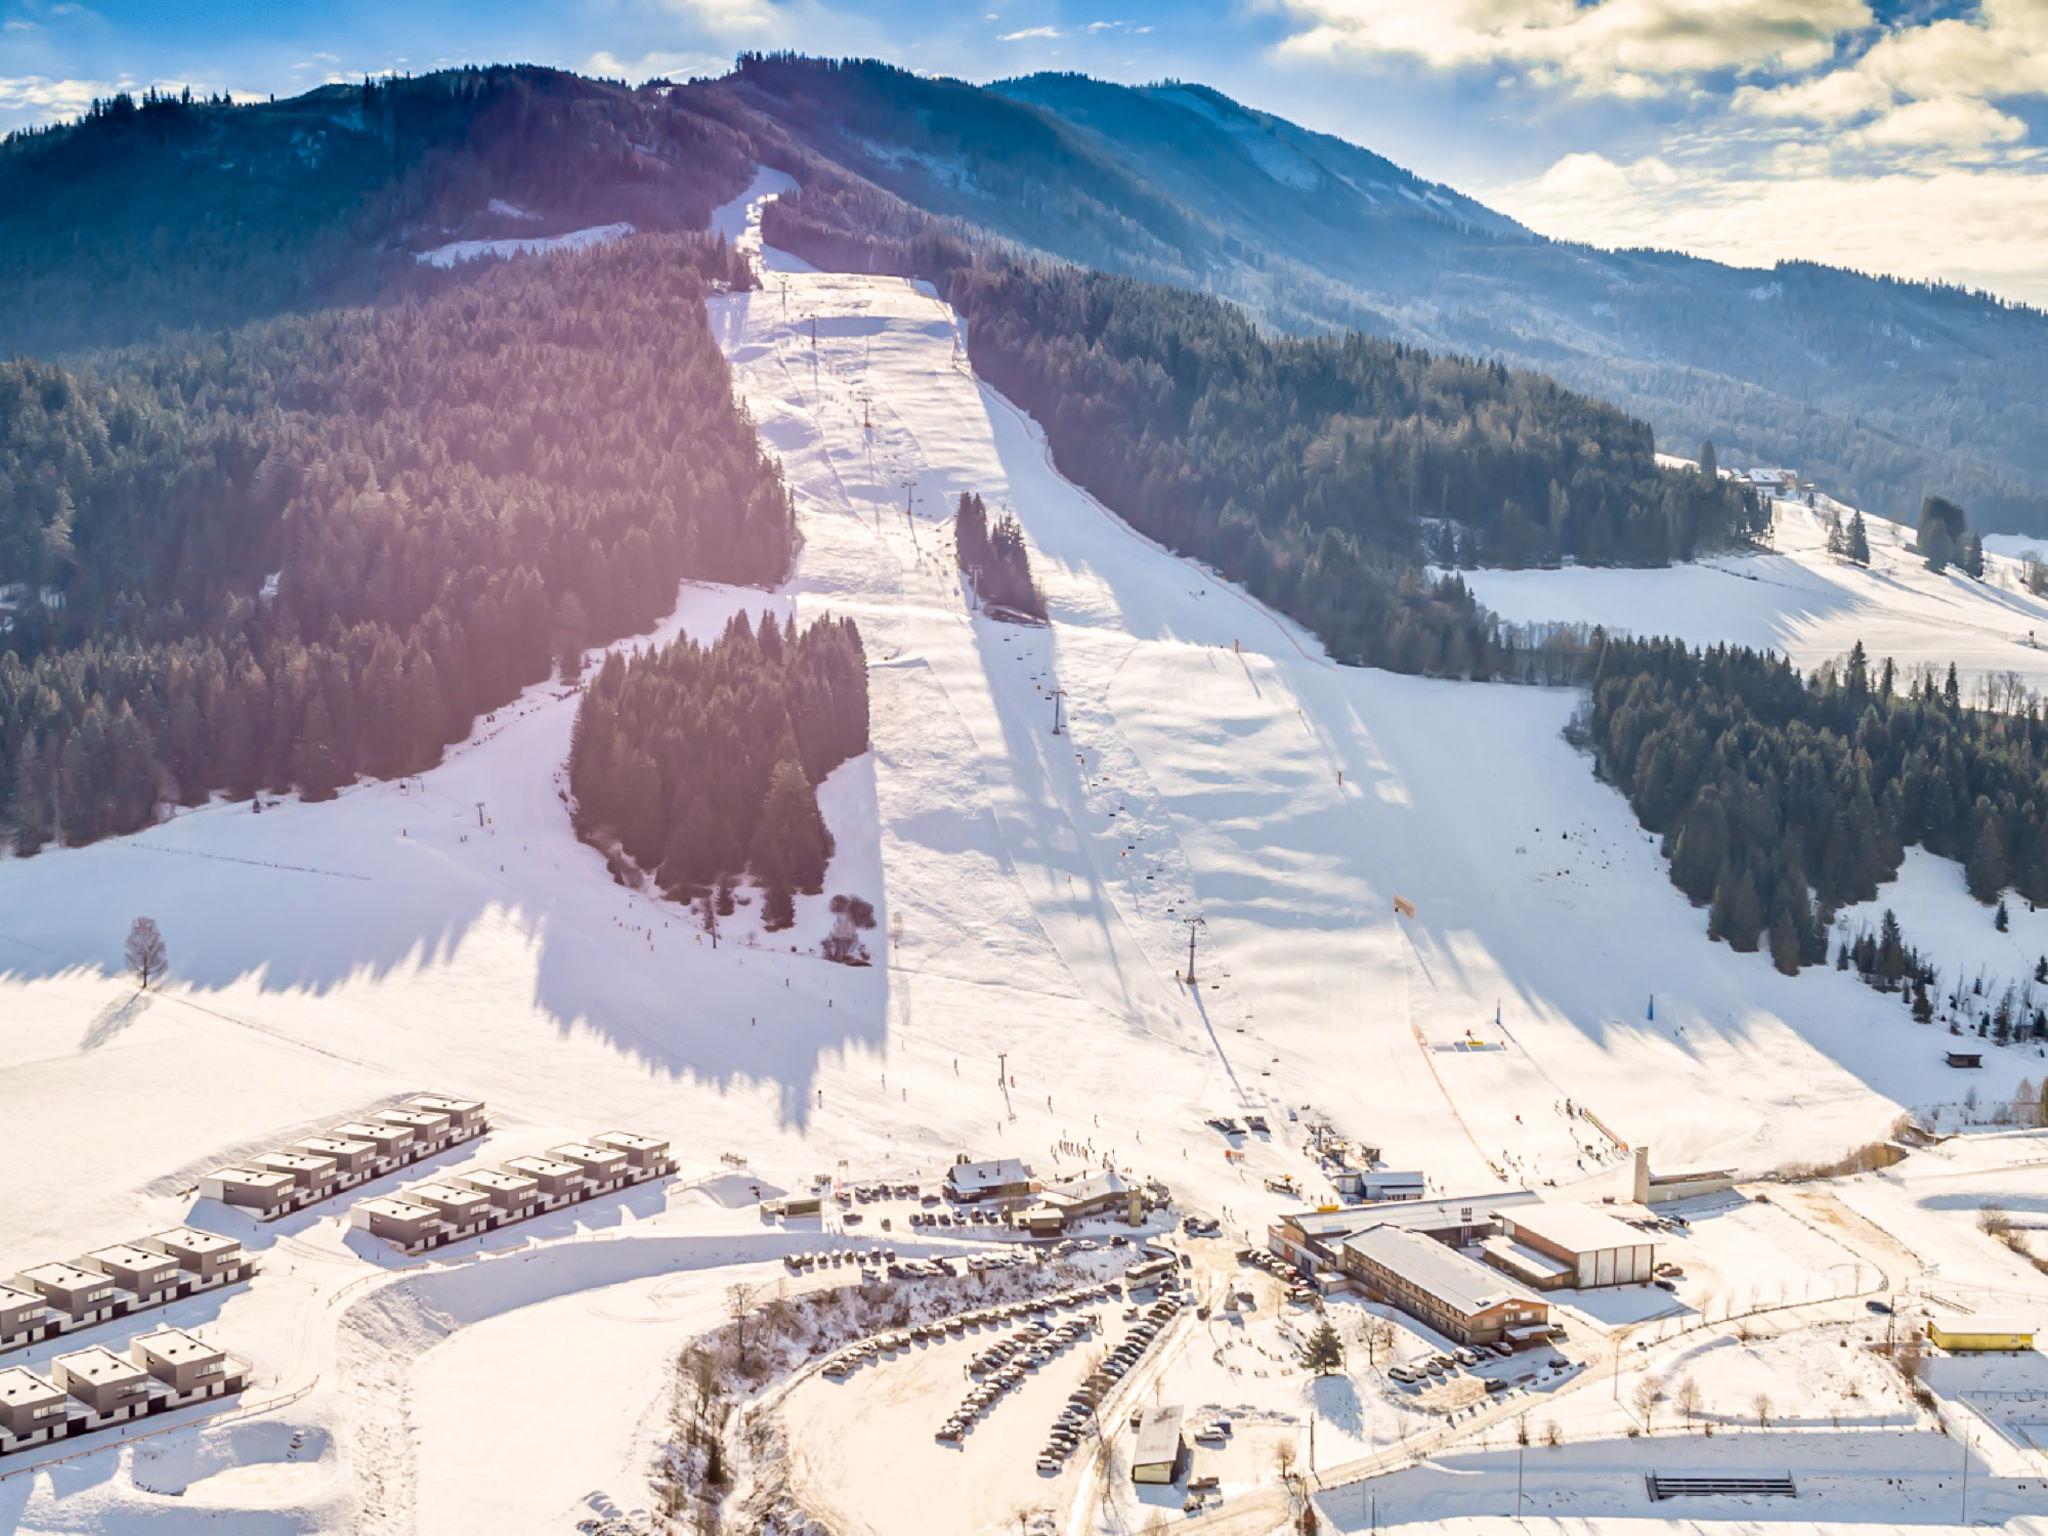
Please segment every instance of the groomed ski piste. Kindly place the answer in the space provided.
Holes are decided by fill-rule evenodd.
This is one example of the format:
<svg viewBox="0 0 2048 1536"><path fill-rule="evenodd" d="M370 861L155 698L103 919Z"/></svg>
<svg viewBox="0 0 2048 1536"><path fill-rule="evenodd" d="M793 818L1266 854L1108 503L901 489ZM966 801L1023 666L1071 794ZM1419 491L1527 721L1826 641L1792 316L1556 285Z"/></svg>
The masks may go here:
<svg viewBox="0 0 2048 1536"><path fill-rule="evenodd" d="M1275 1215L1318 1199L1301 1123L1323 1118L1446 1194L1629 1195L1622 1141L1650 1145L1659 1167L1731 1167L1746 1180L1884 1138L1900 1114L1955 1097L1936 1033L1833 970L1791 978L1710 942L1626 806L1563 738L1572 692L1426 681L1334 666L1309 634L1139 535L1056 474L1036 426L971 376L954 315L928 291L897 279L822 273L758 245L758 207L786 183L767 171L719 220L760 254L764 287L713 302L737 386L794 490L803 544L793 579L776 594L688 586L660 635L713 636L733 611L854 616L870 661L874 748L821 787L837 848L826 887L876 901L871 970L823 963L825 896L800 899L796 929L772 942L740 921L714 949L679 908L617 885L572 832L561 789L575 696L540 685L416 780L353 785L331 804L214 804L127 839L0 863L0 1105L11 1172L0 1214L0 1272L190 1222L239 1236L264 1266L251 1283L84 1335L116 1346L163 1321L197 1330L255 1367L240 1411L124 1444L121 1431L0 1463L0 1529L41 1532L643 1529L677 1350L723 1320L730 1286L834 1284L834 1271L787 1277L783 1254L875 1237L764 1223L755 1201L839 1177L933 1177L959 1153L1073 1167L1054 1147L1083 1142L1255 1247ZM1325 1520L1473 1532L1520 1511L1534 1527L1620 1533L1677 1527L1644 1493L1646 1470L1792 1470L1799 1501L1689 1500L1683 1524L1898 1531L1954 1523L1963 1438L1973 1439L1969 1519L2044 1530L2046 1464L1969 1405L2048 1386L2038 1355L1988 1360L1928 1412L1867 1352L1871 1298L1917 1292L1988 1314L2039 1305L2045 1282L1976 1226L1977 1206L2048 1207L2048 1138L2012 1132L1951 1140L1878 1175L1729 1194L1691 1211L1680 1287L1568 1295L1574 1343L1559 1381L1451 1416L1419 1409L1355 1351L1347 1374L1312 1382L1292 1361L1302 1324L1265 1293L1237 1332L1188 1318L1163 1337L1143 1388L1239 1418L1219 1507L1190 1528L1266 1534L1290 1518L1272 1456L1315 1418ZM412 1260L346 1226L348 1198L266 1226L195 1195L201 1172L426 1090L485 1099L494 1129L434 1168L527 1153L616 1126L671 1137L679 1175ZM930 1427L961 1386L900 1363L793 1385L782 1402L788 1496L832 1532L1137 1531L1180 1508L1096 1459L1034 1472L1037 1410L1006 1406L960 1450L935 1449ZM953 501L969 489L1022 522L1052 622L1018 627L975 613L947 542ZM1668 1407L1636 1438L1635 1382L1695 1377L1723 1423L1710 1440ZM172 975L138 996L119 951L134 914L163 926ZM1995 1050L1972 1084L1991 1101L2048 1062ZM1899 620L1931 656L1953 639L1942 613L1909 606ZM986 1241L896 1232L904 1252L977 1252ZM1264 1114L1272 1133L1226 1143L1204 1120ZM1403 1358L1442 1343L1398 1317ZM0 1357L42 1371L67 1342ZM1923 900L1966 917L1960 879ZM1197 916L1196 983L1180 978Z"/></svg>

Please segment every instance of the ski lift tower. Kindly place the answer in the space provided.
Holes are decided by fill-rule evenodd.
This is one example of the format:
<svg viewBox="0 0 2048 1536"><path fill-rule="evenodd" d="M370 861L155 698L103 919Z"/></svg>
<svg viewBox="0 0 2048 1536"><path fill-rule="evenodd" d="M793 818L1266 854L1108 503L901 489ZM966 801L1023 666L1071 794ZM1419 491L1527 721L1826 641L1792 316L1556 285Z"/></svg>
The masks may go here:
<svg viewBox="0 0 2048 1536"><path fill-rule="evenodd" d="M1183 919L1189 930L1189 944L1187 969L1183 979L1191 988L1196 985L1197 979L1195 963L1196 943L1196 932L1199 927L1206 926L1205 918L1198 916Z"/></svg>
<svg viewBox="0 0 2048 1536"><path fill-rule="evenodd" d="M1054 707L1054 720L1051 733L1056 736L1063 734L1061 719L1061 700L1067 691L1060 687L1055 687L1052 691Z"/></svg>

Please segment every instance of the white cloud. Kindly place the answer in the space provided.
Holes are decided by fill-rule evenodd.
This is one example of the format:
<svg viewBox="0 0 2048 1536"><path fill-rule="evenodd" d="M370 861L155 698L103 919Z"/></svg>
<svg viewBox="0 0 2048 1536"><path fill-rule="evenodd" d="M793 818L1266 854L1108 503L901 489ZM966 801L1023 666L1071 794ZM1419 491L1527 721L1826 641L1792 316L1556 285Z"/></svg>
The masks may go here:
<svg viewBox="0 0 2048 1536"><path fill-rule="evenodd" d="M589 75L638 82L657 77L680 79L705 76L722 76L731 69L731 59L723 55L700 51L653 50L632 59L622 59L608 51L600 50L590 56L583 66L583 72Z"/></svg>
<svg viewBox="0 0 2048 1536"><path fill-rule="evenodd" d="M1865 0L1267 0L1303 26L1280 46L1290 56L1388 55L1414 57L1439 68L1516 63L1586 93L1637 96L1659 93L1670 80L1719 69L1809 69L1832 58L1838 36L1872 21Z"/></svg>
<svg viewBox="0 0 2048 1536"><path fill-rule="evenodd" d="M36 125L77 116L85 111L95 97L111 96L123 86L101 81L34 76L0 77L0 118L5 118L10 126Z"/></svg>
<svg viewBox="0 0 2048 1536"><path fill-rule="evenodd" d="M1915 103L1988 102L2022 96L2048 94L2048 0L1985 0L1973 15L1898 26L1883 33L1854 61L1807 80L1768 89L1744 89L1734 98L1738 108L1762 116L1839 123L1889 109L1902 100ZM1927 113L1923 120L1938 121L1938 114Z"/></svg>
<svg viewBox="0 0 2048 1536"><path fill-rule="evenodd" d="M1890 110L1849 137L1853 144L1881 148L1934 148L1979 149L1995 144L2010 144L2026 137L2026 123L1982 101L1944 97L1910 102Z"/></svg>
<svg viewBox="0 0 2048 1536"><path fill-rule="evenodd" d="M1824 152L1810 147L1774 157L1754 171L1694 170L1654 157L1622 163L1598 154L1568 154L1534 179L1477 190L1496 206L1545 233L1607 245L1671 247L1742 265L1766 265L1778 259L1805 259L1905 276L1970 283L2037 304L2048 304L2048 271L2039 254L2048 247L2048 182L2026 151L1986 167L1911 161L1859 174L1834 170Z"/></svg>
<svg viewBox="0 0 2048 1536"><path fill-rule="evenodd" d="M1045 25L1022 29L998 35L997 41L1006 42L1057 38L1062 35L1060 29L1053 26Z"/></svg>
<svg viewBox="0 0 2048 1536"><path fill-rule="evenodd" d="M741 37L779 30L785 21L774 0L661 0L662 9L682 17L718 37Z"/></svg>

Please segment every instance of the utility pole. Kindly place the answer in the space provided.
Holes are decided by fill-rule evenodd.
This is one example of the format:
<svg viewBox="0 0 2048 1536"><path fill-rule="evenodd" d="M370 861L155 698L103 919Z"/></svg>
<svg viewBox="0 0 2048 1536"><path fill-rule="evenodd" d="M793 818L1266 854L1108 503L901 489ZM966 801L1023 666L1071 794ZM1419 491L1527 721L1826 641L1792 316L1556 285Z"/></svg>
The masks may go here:
<svg viewBox="0 0 2048 1536"><path fill-rule="evenodd" d="M1518 1444L1516 1519L1518 1523L1522 1521L1523 1515L1524 1483L1524 1464L1526 1448Z"/></svg>
<svg viewBox="0 0 2048 1536"><path fill-rule="evenodd" d="M1183 919L1189 929L1189 948L1187 969L1184 979L1189 986L1195 986L1197 979L1195 964L1196 938L1196 930L1198 926L1205 926L1205 919L1198 916Z"/></svg>
<svg viewBox="0 0 2048 1536"><path fill-rule="evenodd" d="M1064 688L1056 687L1051 691L1054 705L1054 720L1051 733L1057 736L1062 734L1061 715L1061 700L1065 692Z"/></svg>
<svg viewBox="0 0 2048 1536"><path fill-rule="evenodd" d="M1961 1523L1967 1525L1968 1521L1967 1505L1970 1438L1967 1433L1963 1436L1962 1463Z"/></svg>

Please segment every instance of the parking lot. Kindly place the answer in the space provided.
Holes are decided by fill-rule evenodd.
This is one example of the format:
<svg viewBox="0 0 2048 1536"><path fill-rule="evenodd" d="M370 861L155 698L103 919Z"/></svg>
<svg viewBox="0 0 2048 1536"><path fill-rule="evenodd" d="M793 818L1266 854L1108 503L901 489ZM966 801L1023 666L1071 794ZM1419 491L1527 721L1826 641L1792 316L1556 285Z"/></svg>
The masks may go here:
<svg viewBox="0 0 2048 1536"><path fill-rule="evenodd" d="M1032 1300L969 1311L943 1323L907 1328L839 1353L816 1375L792 1390L782 1407L793 1477L813 1515L836 1529L965 1533L1015 1518L1020 1510L1060 1510L1073 1493L1074 1467L1066 1452L1092 1431L1089 1397L1102 1403L1155 1343L1173 1309L1160 1313L1156 1296L1127 1297L1118 1281L1092 1281Z"/></svg>

